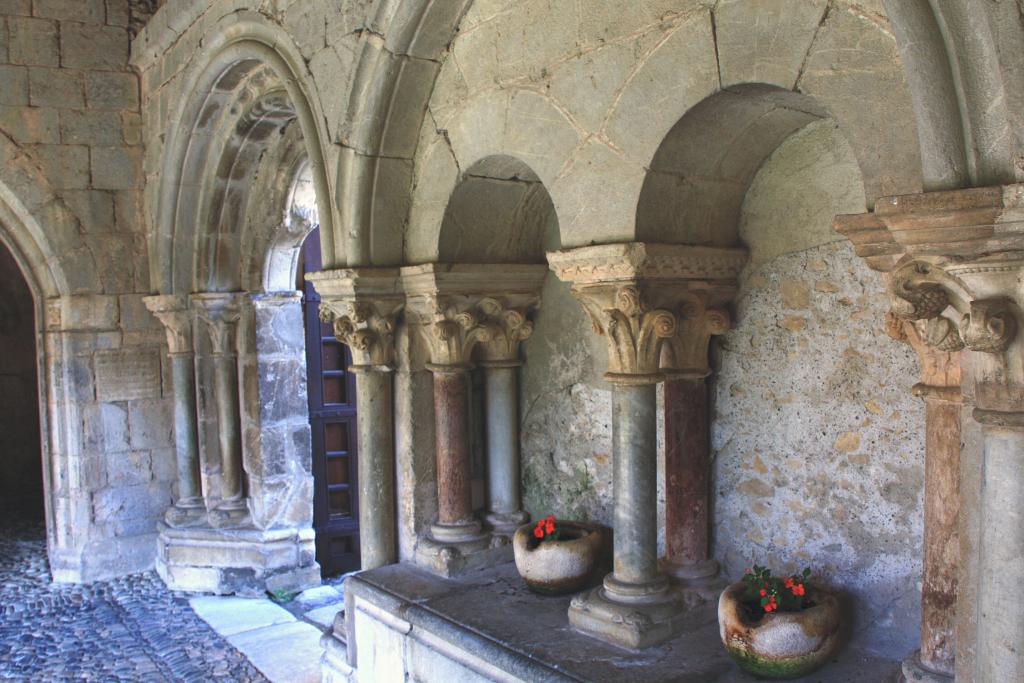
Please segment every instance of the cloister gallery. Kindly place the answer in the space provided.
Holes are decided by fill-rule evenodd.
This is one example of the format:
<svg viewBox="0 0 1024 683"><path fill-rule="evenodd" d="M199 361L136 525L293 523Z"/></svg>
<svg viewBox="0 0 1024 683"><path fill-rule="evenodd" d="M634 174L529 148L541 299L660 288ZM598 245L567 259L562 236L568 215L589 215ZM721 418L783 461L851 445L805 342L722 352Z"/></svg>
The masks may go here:
<svg viewBox="0 0 1024 683"><path fill-rule="evenodd" d="M755 563L785 574L809 568L816 586L841 596L844 645L812 680L1024 682L1024 290L1024 4L996 0L0 0L0 487L5 514L37 517L53 590L155 571L169 595L289 596L343 575L343 598L312 659L322 681L748 681L719 641L718 595ZM514 530L549 515L602 531L602 566L584 590L558 598L527 591L512 560ZM0 647L0 679L27 663Z"/></svg>

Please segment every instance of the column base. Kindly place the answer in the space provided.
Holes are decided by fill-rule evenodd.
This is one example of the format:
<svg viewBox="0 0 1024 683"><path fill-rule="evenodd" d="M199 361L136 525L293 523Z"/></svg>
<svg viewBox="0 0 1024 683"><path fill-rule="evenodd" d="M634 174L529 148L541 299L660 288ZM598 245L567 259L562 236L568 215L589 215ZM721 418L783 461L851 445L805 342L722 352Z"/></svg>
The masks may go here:
<svg viewBox="0 0 1024 683"><path fill-rule="evenodd" d="M215 509L208 511L207 517L211 527L220 529L241 528L249 525L251 521L251 515L245 500L222 501Z"/></svg>
<svg viewBox="0 0 1024 683"><path fill-rule="evenodd" d="M458 576L467 572L512 561L513 557L512 547L507 537L485 533L475 537L459 541L442 540L430 537L422 538L417 544L415 555L415 563L431 572L447 578Z"/></svg>
<svg viewBox="0 0 1024 683"><path fill-rule="evenodd" d="M614 599L605 587L601 586L573 598L568 612L570 623L574 628L588 636L629 649L640 649L657 645L674 637L682 631L687 611L700 602L674 586L670 586L646 601L624 602Z"/></svg>
<svg viewBox="0 0 1024 683"><path fill-rule="evenodd" d="M207 514L206 508L201 499L197 502L189 501L179 501L166 510L164 520L169 527L176 528L182 528L200 525L206 522Z"/></svg>
<svg viewBox="0 0 1024 683"><path fill-rule="evenodd" d="M910 683L953 683L954 677L940 673L934 672L925 668L920 660L920 651L918 650L909 655L902 663L901 682Z"/></svg>
<svg viewBox="0 0 1024 683"><path fill-rule="evenodd" d="M717 561L712 559L697 563L683 563L674 561L669 558L662 558L659 562L659 569L667 574L680 589L696 596L705 601L717 601L721 593L729 583L725 580L719 577L719 565Z"/></svg>
<svg viewBox="0 0 1024 683"><path fill-rule="evenodd" d="M486 521L492 529L494 534L504 536L511 537L517 528L530 521L530 515L524 511L518 511L509 513L499 513L495 512L489 513L486 517Z"/></svg>
<svg viewBox="0 0 1024 683"><path fill-rule="evenodd" d="M158 522L156 570L167 586L173 590L222 594L259 595L279 590L298 591L320 585L320 569L315 559L314 533L312 529L286 529L265 531L256 529L224 529L205 526L177 529Z"/></svg>

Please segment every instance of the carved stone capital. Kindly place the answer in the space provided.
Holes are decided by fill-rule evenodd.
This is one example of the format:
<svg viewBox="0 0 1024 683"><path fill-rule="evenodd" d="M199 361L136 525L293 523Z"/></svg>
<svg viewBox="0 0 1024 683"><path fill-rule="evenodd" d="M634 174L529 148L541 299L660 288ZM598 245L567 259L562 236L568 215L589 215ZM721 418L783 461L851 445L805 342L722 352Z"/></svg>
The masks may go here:
<svg viewBox="0 0 1024 683"><path fill-rule="evenodd" d="M529 310L537 305L541 286L547 270L543 265L499 264L428 264L403 268L401 277L407 298L407 316L410 322L419 327L422 339L426 342L431 363L436 366L468 367L475 356L483 361L504 361L517 359L519 343L532 334L533 324L527 317Z"/></svg>
<svg viewBox="0 0 1024 683"><path fill-rule="evenodd" d="M191 295L191 302L197 318L203 325L209 336L213 355L231 355L236 353L237 324L241 316L244 294L236 293L203 293Z"/></svg>
<svg viewBox="0 0 1024 683"><path fill-rule="evenodd" d="M609 381L624 383L656 382L664 377L660 368L663 350L667 369L683 372L707 372L707 338L728 329L728 317L720 307L736 289L735 279L747 258L746 250L660 244L622 243L587 247L548 253L549 264L559 278L572 283L572 291L590 317L595 331L606 337L609 351Z"/></svg>
<svg viewBox="0 0 1024 683"><path fill-rule="evenodd" d="M712 336L724 334L731 328L731 317L726 309L717 303L727 297L732 298L735 288L720 288L715 292L700 290L686 294L684 300L677 310L677 331L667 342L662 359L662 369L668 375L692 377L704 377L711 373L708 361L708 347Z"/></svg>
<svg viewBox="0 0 1024 683"><path fill-rule="evenodd" d="M968 312L963 315L960 326L961 336L970 350L987 353L1003 353L1015 337L1017 332L1017 320L1014 313L1012 302L1005 298L972 301Z"/></svg>
<svg viewBox="0 0 1024 683"><path fill-rule="evenodd" d="M940 320L949 321L944 318L935 318L926 322L903 320L890 311L886 319L886 331L894 340L909 344L918 355L921 369L921 378L918 387L943 388L954 389L959 394L961 378L961 355L958 349L945 350L941 348L942 344L936 344L934 339L929 338L927 324Z"/></svg>
<svg viewBox="0 0 1024 683"><path fill-rule="evenodd" d="M193 349L192 340L192 318L189 308L188 297L183 295L156 295L143 297L143 302L151 313L164 325L167 338L168 347L171 354L191 353Z"/></svg>
<svg viewBox="0 0 1024 683"><path fill-rule="evenodd" d="M306 278L321 296L320 320L333 323L335 337L351 348L354 368L392 368L395 361L395 332L398 319L404 307L404 298L399 288L398 270L394 268L359 268L355 269L341 269L308 274Z"/></svg>

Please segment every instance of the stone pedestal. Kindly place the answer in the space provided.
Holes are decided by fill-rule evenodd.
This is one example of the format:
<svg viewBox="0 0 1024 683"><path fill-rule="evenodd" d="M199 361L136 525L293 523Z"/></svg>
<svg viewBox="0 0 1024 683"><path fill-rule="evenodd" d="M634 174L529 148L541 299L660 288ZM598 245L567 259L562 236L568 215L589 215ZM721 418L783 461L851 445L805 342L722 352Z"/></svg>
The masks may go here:
<svg viewBox="0 0 1024 683"><path fill-rule="evenodd" d="M1018 588L1024 577L1024 474L1021 462L1024 440L1024 341L1019 333L1024 255L1024 184L879 199L873 214L836 218L836 229L846 235L873 268L889 273L894 317L911 323L924 344L939 352L951 353L963 350L974 379L975 417L982 430L980 549L978 576L968 576L952 570L955 554L955 502L948 502L958 484L954 460L959 454L950 441L959 434L954 400L929 387L921 390L928 404L928 462L926 466L925 587L923 597L922 650L916 661L904 663L908 678L923 675L948 678L954 672L952 636L975 640L976 662L955 664L957 680L1004 682L1024 680L1024 600ZM950 633L953 624L971 621L954 619L953 604L958 609L978 609L977 633ZM956 579L977 584L978 605L956 605ZM954 406L940 404L941 395Z"/></svg>
<svg viewBox="0 0 1024 683"><path fill-rule="evenodd" d="M702 289L710 279L734 278L747 257L744 251L630 243L580 248L547 254L549 263L559 278L572 283L572 291L590 317L595 330L607 338L609 357L605 379L612 385L613 405L614 568L601 586L573 599L568 614L572 626L591 636L628 648L646 648L678 635L686 609L694 603L693 597L671 584L658 568L657 549L655 384L665 378L658 366L666 345L678 332L681 308L694 290Z"/></svg>
<svg viewBox="0 0 1024 683"><path fill-rule="evenodd" d="M428 533L417 541L416 562L446 577L512 558L506 529L492 534L473 513L471 494L469 375L477 348L480 361L515 361L519 342L532 329L525 318L525 309L536 304L546 268L542 266L517 265L433 264L403 268L400 275L406 292L409 321L416 326L425 345L433 378L438 516ZM507 383L502 388L493 384L488 391L501 389L500 400L493 400L487 412L488 443L502 444L495 452L498 466L498 489L489 494L509 499L510 521L520 507L517 494L513 503L509 485L499 474L518 470L518 432L509 422L509 409L519 397L507 395L512 386ZM493 420L496 434L491 434Z"/></svg>
<svg viewBox="0 0 1024 683"><path fill-rule="evenodd" d="M178 496L173 506L166 511L165 520L169 527L185 527L203 523L206 517L206 504L202 494L199 473L198 448L195 395L195 371L192 329L192 317L189 310L187 297L174 295L157 295L143 298L145 305L165 326L171 367L174 397L174 430Z"/></svg>
<svg viewBox="0 0 1024 683"><path fill-rule="evenodd" d="M362 570L397 562L393 398L394 336L397 319L405 304L398 286L398 270L389 268L365 268L318 272L306 276L321 296L321 319L333 322L336 337L351 348L353 363L349 370L355 374L359 449L358 464L360 503L360 553Z"/></svg>

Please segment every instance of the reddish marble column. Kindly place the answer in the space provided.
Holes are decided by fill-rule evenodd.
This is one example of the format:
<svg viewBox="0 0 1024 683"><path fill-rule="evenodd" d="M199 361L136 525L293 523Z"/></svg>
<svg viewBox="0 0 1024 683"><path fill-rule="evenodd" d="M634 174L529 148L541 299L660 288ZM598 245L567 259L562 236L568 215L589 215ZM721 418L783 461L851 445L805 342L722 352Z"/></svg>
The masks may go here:
<svg viewBox="0 0 1024 683"><path fill-rule="evenodd" d="M957 529L960 501L960 470L962 397L958 387L938 387L919 384L914 387L914 393L922 397L926 405L924 557L922 599L920 663L928 670L950 676L954 674L956 604L959 563L959 543Z"/></svg>
<svg viewBox="0 0 1024 683"><path fill-rule="evenodd" d="M465 367L430 365L433 374L437 479L438 495L438 523L435 527L435 537L451 537L449 532L462 527L465 531L478 532L481 525L473 516L471 494L471 465L468 414L469 374ZM443 530L439 535L438 526Z"/></svg>
<svg viewBox="0 0 1024 683"><path fill-rule="evenodd" d="M718 564L708 557L709 545L709 502L710 472L708 390L703 376L669 378L664 384L666 519L666 556L663 563L665 570L680 578L691 579L712 576L717 573Z"/></svg>

